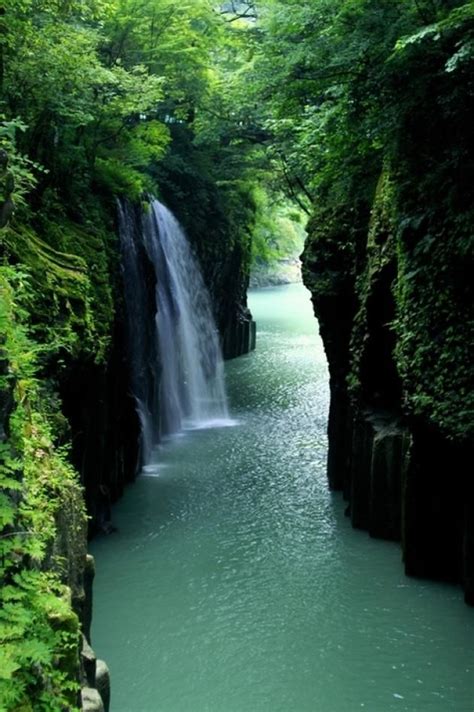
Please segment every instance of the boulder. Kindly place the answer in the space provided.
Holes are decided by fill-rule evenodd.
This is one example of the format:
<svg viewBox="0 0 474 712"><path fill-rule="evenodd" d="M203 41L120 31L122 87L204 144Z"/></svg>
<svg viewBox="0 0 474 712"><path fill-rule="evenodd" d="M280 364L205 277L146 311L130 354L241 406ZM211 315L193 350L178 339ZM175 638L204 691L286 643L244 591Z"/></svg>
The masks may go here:
<svg viewBox="0 0 474 712"><path fill-rule="evenodd" d="M103 702L99 693L96 689L86 687L82 689L81 696L82 708L82 712L105 712L104 706Z"/></svg>
<svg viewBox="0 0 474 712"><path fill-rule="evenodd" d="M107 664L103 661L98 659L96 663L96 687L99 692L103 702L105 712L109 712L110 706L110 673Z"/></svg>

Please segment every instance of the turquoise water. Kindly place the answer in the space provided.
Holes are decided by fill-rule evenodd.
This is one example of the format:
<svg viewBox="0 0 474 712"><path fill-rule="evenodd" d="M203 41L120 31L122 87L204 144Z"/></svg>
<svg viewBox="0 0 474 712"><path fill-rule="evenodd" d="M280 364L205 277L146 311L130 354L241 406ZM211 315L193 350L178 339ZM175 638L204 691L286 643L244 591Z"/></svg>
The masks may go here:
<svg viewBox="0 0 474 712"><path fill-rule="evenodd" d="M252 292L250 305L259 325L257 352L227 364L226 375L235 427L194 431L164 444L157 456L158 465L149 467L114 510L115 535L95 540L91 548L97 563L94 609L93 644L98 656L108 660L112 678L112 712L393 712L474 712L474 612L464 606L459 588L404 578L398 545L374 540L350 527L340 495L328 493L325 474L328 374L307 292L300 284Z"/></svg>

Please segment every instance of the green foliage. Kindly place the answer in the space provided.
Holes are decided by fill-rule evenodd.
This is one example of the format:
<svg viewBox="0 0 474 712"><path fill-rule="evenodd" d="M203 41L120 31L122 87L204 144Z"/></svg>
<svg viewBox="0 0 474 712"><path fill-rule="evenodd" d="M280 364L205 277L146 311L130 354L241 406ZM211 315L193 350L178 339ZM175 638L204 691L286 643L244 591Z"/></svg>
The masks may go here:
<svg viewBox="0 0 474 712"><path fill-rule="evenodd" d="M77 522L84 521L82 500L75 474L63 454L56 448L43 401L45 393L40 390L36 374L36 359L41 350L28 336L25 323L27 311L21 297L26 276L12 268L0 267L0 324L3 337L1 358L3 367L0 379L0 393L13 395L13 409L9 420L10 440L0 444L0 520L2 524L0 539L0 634L1 646L0 707L8 711L20 709L24 706L46 711L74 709L77 689L77 657L79 626L77 618L71 609L70 592L61 581L58 569L51 557L57 535L56 515L66 501L75 500Z"/></svg>
<svg viewBox="0 0 474 712"><path fill-rule="evenodd" d="M392 96L397 104L390 149L397 168L396 201L399 214L398 259L400 276L398 281L397 362L405 385L407 404L412 412L434 422L451 437L465 440L474 436L474 392L469 348L474 336L474 322L471 272L472 268L474 211L472 141L474 84L472 80L474 65L474 11L472 3L466 3L447 14L439 14L437 23L399 43L390 62ZM403 98L400 94L399 77L403 82Z"/></svg>
<svg viewBox="0 0 474 712"><path fill-rule="evenodd" d="M148 120L148 112L154 109L162 97L162 78L150 73L147 68L137 62L125 68L117 61L107 67L100 59L104 38L98 31L96 22L82 18L78 21L77 13L83 3L72 4L62 13L55 12L55 6L39 7L28 1L18 8L9 8L14 29L5 48L5 66L4 89L6 105L14 107L26 128L22 144L28 149L30 156L48 169L48 178L41 183L59 185L67 176L66 194L71 194L75 188L78 194L88 187L96 159L108 151L126 150L127 144L138 141L134 126ZM110 9L96 4L96 15L105 21ZM157 154L151 150L149 160Z"/></svg>
<svg viewBox="0 0 474 712"><path fill-rule="evenodd" d="M0 115L0 229L6 225L16 211L19 215L28 215L28 206L26 197L35 186L37 181L37 175L42 170L40 166L17 150L17 133L26 130L26 126L18 119L2 120L4 116Z"/></svg>
<svg viewBox="0 0 474 712"><path fill-rule="evenodd" d="M59 7L51 1L10 3L7 13L10 30L3 49L3 88L6 122L18 121L16 154L28 156L28 168L35 173L33 182L23 181L22 198L31 211L11 225L4 242L9 260L19 259L28 266L37 295L31 302L38 315L35 334L43 342L58 345L77 357L79 346L96 359L106 355L106 333L113 316L109 293L104 301L100 285L110 282L110 215L114 212L117 195L138 202L148 193L162 195L185 223L203 258L224 268L225 261L237 264L237 254L245 255L243 273L249 272L250 233L255 221L256 203L251 196L257 181L269 181L269 164L261 143L264 138L257 111L251 110L244 90L258 35L247 23L232 22L208 0L188 2L119 0L84 4L76 0ZM57 267L60 252L63 265L71 256L80 255L86 263L60 276ZM97 235L109 264L100 259L100 269L88 256L90 242L97 244ZM77 235L77 243L58 238L61 231ZM211 287L217 281L211 273L208 280ZM51 270L44 259L46 252L52 263ZM51 309L53 320L43 319ZM90 213L98 220L92 228Z"/></svg>
<svg viewBox="0 0 474 712"><path fill-rule="evenodd" d="M96 288L93 295L91 280L95 272L88 272L88 264L82 257L54 249L39 237L35 230L15 223L5 229L3 243L5 251L23 264L28 271L28 277L24 278L22 284L24 302L32 316L31 328L43 346L43 356L62 350L76 355L82 352L93 354L97 360L103 358L108 336L109 318L105 324L105 333L101 333L94 322L94 317L98 317L102 309L111 309L110 296ZM66 222L51 224L47 237L53 242L60 242L54 233L60 233L61 247L70 248L77 252L82 240L87 245L87 236L72 225ZM94 304L95 298L109 296L108 300Z"/></svg>
<svg viewBox="0 0 474 712"><path fill-rule="evenodd" d="M265 123L271 137L269 149L274 169L280 174L282 188L310 214L314 205L342 204L353 200L353 188L357 184L359 196L371 200L381 166L380 135L383 131L383 115L374 116L370 106L371 92L379 85L383 64L379 58L390 53L401 25L406 25L398 2L359 2L321 0L310 4L296 0L290 4L277 1L265 3L262 24L265 38L257 62L256 95L267 95L269 106Z"/></svg>
<svg viewBox="0 0 474 712"><path fill-rule="evenodd" d="M252 233L252 259L254 264L261 264L270 265L286 258L298 258L302 250L306 234L304 228L305 218L301 211L296 208L282 195L271 195L263 186L259 186L254 189L254 198L256 206L256 215L255 226Z"/></svg>
<svg viewBox="0 0 474 712"><path fill-rule="evenodd" d="M58 364L80 359L105 363L112 330L118 259L114 231L115 199L122 196L141 203L149 192L158 194L181 219L198 253L219 310L220 327L245 303L245 288L252 263L268 264L300 251L305 216L311 216L304 272L317 304L334 300L348 308L337 327L352 332L350 387L363 398L364 361L370 339L369 304L386 269L393 270L394 319L386 327L397 336L393 359L402 382L405 413L433 422L452 437L468 438L474 426L472 388L467 347L473 336L472 293L467 270L472 254L473 195L472 124L474 49L474 3L460 0L269 0L222 3L219 11L211 0L68 0L10 0L0 23L2 113L0 117L0 273L1 393L14 398L8 441L1 444L0 551L2 557L2 705L10 711L74 708L77 628L63 583L72 584L82 555L73 541L84 542L81 492L66 456L56 443L63 421L53 387ZM60 541L61 517L68 519L67 537Z"/></svg>
<svg viewBox="0 0 474 712"><path fill-rule="evenodd" d="M146 176L129 166L124 165L121 161L112 158L106 159L98 158L96 162L96 181L100 188L108 192L112 195L118 195L125 196L134 201L138 201L146 189Z"/></svg>
<svg viewBox="0 0 474 712"><path fill-rule="evenodd" d="M263 121L269 133L269 153L280 172L282 189L312 215L305 259L305 279L320 306L332 298L343 301L348 312L340 316L352 325L351 368L349 379L352 392L362 398L365 376L363 366L374 335L368 309L383 281L387 279L388 299L392 285L395 310L390 322L379 327L387 344L396 342L395 351L384 355L395 364L402 383L404 412L433 423L451 437L472 438L474 419L472 372L468 347L473 338L472 289L468 275L472 267L473 181L472 153L474 40L473 2L425 0L410 3L387 0L346 0L313 2L269 0L262 3L262 48L255 63L255 96L266 97ZM382 372L386 366L371 364Z"/></svg>

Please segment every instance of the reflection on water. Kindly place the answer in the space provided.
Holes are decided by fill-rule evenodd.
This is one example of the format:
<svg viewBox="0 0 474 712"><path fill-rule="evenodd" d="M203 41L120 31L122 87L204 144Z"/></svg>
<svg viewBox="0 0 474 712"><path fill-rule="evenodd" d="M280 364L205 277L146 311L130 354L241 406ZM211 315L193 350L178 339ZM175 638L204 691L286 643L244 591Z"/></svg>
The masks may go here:
<svg viewBox="0 0 474 712"><path fill-rule="evenodd" d="M472 712L474 615L464 604L457 588L404 578L398 545L376 541L350 528L340 496L328 493L325 474L328 373L306 290L300 284L252 293L251 306L259 325L258 352L227 364L227 379L235 427L193 431L164 443L155 460L116 508L114 519L119 531L111 537L95 540L92 549L97 561L93 641L97 654L108 661L112 675L113 712L353 712L360 709L370 712Z"/></svg>

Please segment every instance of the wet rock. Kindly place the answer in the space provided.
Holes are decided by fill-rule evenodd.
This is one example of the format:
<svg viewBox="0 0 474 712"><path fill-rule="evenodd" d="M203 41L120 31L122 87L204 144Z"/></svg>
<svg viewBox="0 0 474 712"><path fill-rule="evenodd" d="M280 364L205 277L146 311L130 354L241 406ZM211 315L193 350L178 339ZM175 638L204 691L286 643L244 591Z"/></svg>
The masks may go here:
<svg viewBox="0 0 474 712"><path fill-rule="evenodd" d="M84 603L82 615L82 621L83 631L87 641L90 643L91 640L90 635L93 610L93 583L95 576L95 562L93 556L87 554L85 563L84 574Z"/></svg>
<svg viewBox="0 0 474 712"><path fill-rule="evenodd" d="M82 712L105 712L104 704L101 697L99 693L96 689L86 687L82 689L81 694Z"/></svg>
<svg viewBox="0 0 474 712"><path fill-rule="evenodd" d="M225 359L231 359L246 354L255 349L256 345L256 324L252 319L250 313L247 312L230 321L225 331L223 343L223 355Z"/></svg>
<svg viewBox="0 0 474 712"><path fill-rule="evenodd" d="M96 683L96 657L94 652L84 636L83 635L82 640L81 658L84 677L84 682L91 687L95 687Z"/></svg>
<svg viewBox="0 0 474 712"><path fill-rule="evenodd" d="M252 351L256 349L257 330L257 326L256 322L252 320L250 324L250 337L249 350Z"/></svg>
<svg viewBox="0 0 474 712"><path fill-rule="evenodd" d="M0 204L0 228L4 228L7 224L14 213L15 207L13 200L9 196L5 201Z"/></svg>
<svg viewBox="0 0 474 712"><path fill-rule="evenodd" d="M470 501L469 463L472 463L472 449L447 439L433 426L428 427L423 423L414 423L412 429L413 442L404 485L403 522L402 534L405 566L407 574L453 582L469 580L468 538L469 520L467 511Z"/></svg>
<svg viewBox="0 0 474 712"><path fill-rule="evenodd" d="M370 493L371 468L373 445L375 434L374 425L370 417L366 415L354 419L351 465L350 471L351 475L351 517L352 525L356 528L368 529L370 521L369 503Z"/></svg>
<svg viewBox="0 0 474 712"><path fill-rule="evenodd" d="M105 662L101 660L97 660L96 667L96 687L100 695L103 702L105 712L109 712L110 706L110 674L109 669Z"/></svg>
<svg viewBox="0 0 474 712"><path fill-rule="evenodd" d="M6 170L8 166L9 160L8 153L2 148L0 148L0 173Z"/></svg>
<svg viewBox="0 0 474 712"><path fill-rule="evenodd" d="M372 457L370 479L369 523L369 533L374 537L400 541L401 530L402 483L404 476L410 439L407 432L396 421L387 423L382 422L377 424L372 447Z"/></svg>
<svg viewBox="0 0 474 712"><path fill-rule="evenodd" d="M349 462L352 439L352 423L346 389L333 381L330 385L331 391L331 397L328 424L328 437L329 443L327 471L330 490L343 490L346 498L350 497L349 476Z"/></svg>
<svg viewBox="0 0 474 712"><path fill-rule="evenodd" d="M474 607L474 483L470 482L469 487L465 501L465 521L463 541L463 581L465 593L465 602Z"/></svg>

